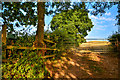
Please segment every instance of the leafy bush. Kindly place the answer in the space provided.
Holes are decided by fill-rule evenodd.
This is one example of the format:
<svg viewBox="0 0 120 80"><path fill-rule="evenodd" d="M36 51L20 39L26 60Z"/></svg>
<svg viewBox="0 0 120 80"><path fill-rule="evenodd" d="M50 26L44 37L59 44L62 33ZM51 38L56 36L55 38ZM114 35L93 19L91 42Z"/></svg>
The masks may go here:
<svg viewBox="0 0 120 80"><path fill-rule="evenodd" d="M57 43L56 46L56 48L61 50L62 51L63 51L70 48L71 47L78 44L83 41L84 41L83 37L82 37L79 35L77 35L77 36L73 34L69 34L65 31L63 30L55 29L52 33L48 34L50 35L50 39L53 41Z"/></svg>
<svg viewBox="0 0 120 80"><path fill-rule="evenodd" d="M3 63L2 66L2 78L44 78L49 74L47 70L46 69L45 64L44 66L45 59L42 59L42 57L37 55L38 50L37 52L37 50L32 51L34 50L20 50L12 49L11 52L10 58L7 59L7 63ZM30 35L29 37L26 33L26 35L19 36L18 35L16 39L12 39L14 40L14 45L12 46L16 46L20 47L18 46L26 47L30 47L32 46L35 39L35 35ZM7 45L11 45L11 39L9 38L7 38ZM9 53L8 49L7 51L7 55Z"/></svg>
<svg viewBox="0 0 120 80"><path fill-rule="evenodd" d="M14 46L20 46L27 47L31 47L32 46L34 41L35 41L35 35L28 36L27 34L22 36L17 36L17 37L14 41ZM11 39L7 38L7 44L10 45L11 45Z"/></svg>
<svg viewBox="0 0 120 80"><path fill-rule="evenodd" d="M71 47L72 46L74 42L74 38L72 38L70 34L69 36L65 31L61 31L57 29L52 33L52 35L51 36L54 42L55 41L57 43L56 48L60 49L62 51L66 49Z"/></svg>
<svg viewBox="0 0 120 80"><path fill-rule="evenodd" d="M117 31L116 33L112 34L112 36L108 37L109 43L110 41L115 51L118 50L116 49L120 46L119 42L120 44L120 33L119 35ZM119 44L116 44L117 43Z"/></svg>
<svg viewBox="0 0 120 80"><path fill-rule="evenodd" d="M22 53L20 54L24 54L22 56L18 55L17 54L15 59L15 56L10 58L10 59L7 60L10 62L4 63L2 65L2 78L45 78L45 75L49 74L48 73L46 69L44 64L45 60L46 59L42 59L41 56L39 58L38 55L37 56L36 52L31 52L30 50L26 50ZM12 62L15 61L15 63Z"/></svg>

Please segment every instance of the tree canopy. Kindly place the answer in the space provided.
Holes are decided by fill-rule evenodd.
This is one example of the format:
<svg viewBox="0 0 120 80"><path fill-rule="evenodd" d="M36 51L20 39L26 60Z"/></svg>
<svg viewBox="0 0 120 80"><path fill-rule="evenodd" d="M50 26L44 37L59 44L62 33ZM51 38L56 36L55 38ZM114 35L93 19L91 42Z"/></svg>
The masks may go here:
<svg viewBox="0 0 120 80"><path fill-rule="evenodd" d="M51 26L50 26L53 31L55 30L54 34L55 33L57 28L57 32L60 33L58 34L56 33L56 36L59 35L65 38L62 39L65 41L71 42L71 43L75 42L77 46L79 43L85 42L84 41L84 37L87 36L87 31L91 31L92 26L93 27L91 19L89 19L88 14L89 13L85 10L83 9L75 10L76 9L72 10L64 11L63 12L56 14L53 18L51 22ZM67 36L61 35L60 34L61 34L63 33ZM65 39L66 38L68 39ZM60 43L60 40L59 41Z"/></svg>
<svg viewBox="0 0 120 80"><path fill-rule="evenodd" d="M26 3L18 2L2 2L2 6L3 10L2 16L4 25L6 24L8 28L10 31L14 31L14 27L13 29L14 26L19 27L25 25L25 26L30 25L34 25L35 27L37 20L37 16L33 14L37 13L34 11L36 10L32 8L36 6L34 3L29 4L31 3L24 2Z"/></svg>
<svg viewBox="0 0 120 80"><path fill-rule="evenodd" d="M81 9L77 10L70 10L66 12L67 11L60 13L56 14L56 16L54 16L51 22L51 29L53 30L57 29L55 28L61 29L68 32L70 34L76 34L80 33L84 38L87 34L87 31L91 31L92 26L93 27L91 19L89 19L88 15L88 11L87 13L84 9Z"/></svg>

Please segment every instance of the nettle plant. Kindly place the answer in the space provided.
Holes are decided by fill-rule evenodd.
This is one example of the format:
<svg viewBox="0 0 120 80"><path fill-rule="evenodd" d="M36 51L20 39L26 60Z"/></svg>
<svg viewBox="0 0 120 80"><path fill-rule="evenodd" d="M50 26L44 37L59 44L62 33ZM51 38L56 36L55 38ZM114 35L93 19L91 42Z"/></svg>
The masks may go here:
<svg viewBox="0 0 120 80"><path fill-rule="evenodd" d="M26 51L22 51L24 52L19 54L21 55L16 54L12 55L14 56L8 59L9 62L5 63L3 63L2 68L2 78L45 78L45 75L49 74L46 69L45 64L44 66L45 59L42 59L42 57L37 55L36 51L34 52L30 50L24 50Z"/></svg>

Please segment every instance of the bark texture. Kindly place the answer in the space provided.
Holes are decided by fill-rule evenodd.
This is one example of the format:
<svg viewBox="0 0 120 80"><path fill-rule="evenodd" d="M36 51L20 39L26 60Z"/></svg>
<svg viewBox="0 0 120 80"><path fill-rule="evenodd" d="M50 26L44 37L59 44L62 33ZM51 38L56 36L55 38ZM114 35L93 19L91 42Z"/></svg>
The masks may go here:
<svg viewBox="0 0 120 80"><path fill-rule="evenodd" d="M5 46L6 44L6 33L7 25L5 23L2 27L2 44L3 42Z"/></svg>
<svg viewBox="0 0 120 80"><path fill-rule="evenodd" d="M38 47L44 47L45 45L43 41L44 37L44 21L45 7L45 2L38 2L37 4L37 8L38 14L37 12L38 18L38 24L36 33L35 42L34 41L33 46ZM38 55L40 54L44 55L45 54L40 52L42 51L40 51L39 50Z"/></svg>
<svg viewBox="0 0 120 80"><path fill-rule="evenodd" d="M38 24L36 34L34 45L36 47L43 47L44 45L43 38L44 40L44 21L45 7L45 3L43 2L38 2L37 4L38 18Z"/></svg>

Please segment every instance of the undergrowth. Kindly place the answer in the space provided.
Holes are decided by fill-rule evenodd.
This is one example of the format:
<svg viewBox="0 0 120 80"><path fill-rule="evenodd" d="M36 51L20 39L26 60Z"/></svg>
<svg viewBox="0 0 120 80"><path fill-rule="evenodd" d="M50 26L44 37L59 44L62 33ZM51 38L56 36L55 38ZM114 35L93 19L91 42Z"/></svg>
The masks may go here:
<svg viewBox="0 0 120 80"><path fill-rule="evenodd" d="M14 54L14 56L10 57L7 62L2 64L2 76L3 80L5 78L13 78L11 79L16 78L40 78L42 79L47 77L48 75L49 77L49 74L44 64L44 62L47 60L43 59L42 58L42 57L37 55L37 53L35 52L33 52L29 50L25 50L25 51L22 52L24 53L20 53L23 55Z"/></svg>

